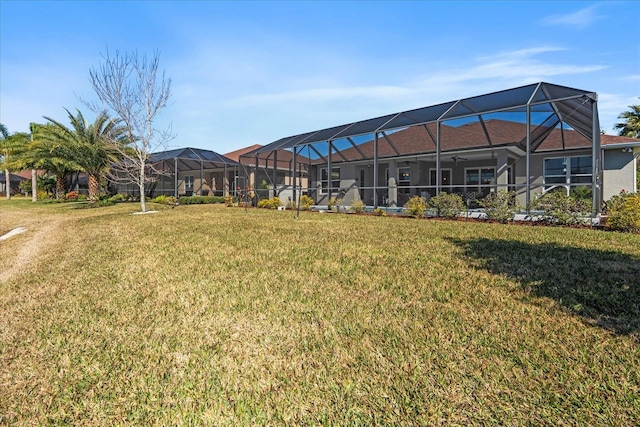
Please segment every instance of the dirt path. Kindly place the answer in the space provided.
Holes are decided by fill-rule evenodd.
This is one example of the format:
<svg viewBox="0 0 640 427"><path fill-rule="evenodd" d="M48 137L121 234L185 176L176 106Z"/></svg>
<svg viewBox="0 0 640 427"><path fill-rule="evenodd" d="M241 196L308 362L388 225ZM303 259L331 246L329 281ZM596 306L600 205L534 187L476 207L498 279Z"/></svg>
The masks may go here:
<svg viewBox="0 0 640 427"><path fill-rule="evenodd" d="M24 227L27 229L25 233L13 237L10 239L22 239L20 246L8 267L0 272L0 283L4 283L12 278L21 271L29 268L31 263L36 261L40 252L45 250L57 242L62 230L62 225L65 221L65 218L55 217L49 217L45 222L33 223Z"/></svg>

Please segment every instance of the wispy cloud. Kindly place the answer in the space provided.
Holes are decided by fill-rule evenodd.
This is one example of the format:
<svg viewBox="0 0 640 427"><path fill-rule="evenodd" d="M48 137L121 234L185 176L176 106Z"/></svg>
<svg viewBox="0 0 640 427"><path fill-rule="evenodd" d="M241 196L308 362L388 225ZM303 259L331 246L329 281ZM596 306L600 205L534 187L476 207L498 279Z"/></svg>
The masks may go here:
<svg viewBox="0 0 640 427"><path fill-rule="evenodd" d="M601 126L606 131L611 134L613 131L613 124L619 122L618 116L623 112L627 110L628 106L638 104L638 97L624 95L612 93L598 93L598 108Z"/></svg>
<svg viewBox="0 0 640 427"><path fill-rule="evenodd" d="M557 25L573 27L573 28L581 30L586 28L602 17L596 14L596 7L595 5L567 14L559 14L548 16L541 21L542 25L553 26Z"/></svg>
<svg viewBox="0 0 640 427"><path fill-rule="evenodd" d="M478 92L478 86L482 86L482 90L489 90L501 88L544 80L555 76L580 74L598 71L607 67L600 65L574 65L559 63L541 58L545 54L565 50L558 47L544 46L499 53L491 56L480 57L471 64L441 70L393 85L350 86L346 84L327 87L311 87L267 93L253 93L228 100L227 106L235 108L310 102L316 103L341 103L358 99L363 103L373 102L385 105L403 102L406 106L407 100L429 98L429 102L447 101L462 95L472 95Z"/></svg>

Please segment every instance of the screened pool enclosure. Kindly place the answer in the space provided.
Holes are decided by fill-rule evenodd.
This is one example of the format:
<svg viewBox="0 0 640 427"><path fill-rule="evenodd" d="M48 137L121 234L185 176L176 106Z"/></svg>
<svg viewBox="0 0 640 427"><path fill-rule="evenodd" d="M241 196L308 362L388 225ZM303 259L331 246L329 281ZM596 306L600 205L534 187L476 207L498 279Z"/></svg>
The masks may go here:
<svg viewBox="0 0 640 427"><path fill-rule="evenodd" d="M150 157L148 178L150 182L146 186L147 197L154 197L160 195L173 196L177 198L181 196L201 195L205 196L209 195L224 196L230 194L235 195L237 183L242 180L239 163L213 151L194 148L182 148L178 149L154 153ZM139 191L137 185L133 184L126 185L116 184L115 192L137 195Z"/></svg>
<svg viewBox="0 0 640 427"><path fill-rule="evenodd" d="M542 82L520 87L392 114L282 138L241 157L240 163L251 163L258 169L267 169L271 158L272 171L265 174L277 177L278 159L290 158L291 190L294 202L302 193L311 196L317 204L325 204L333 197L340 197L345 205L360 201L369 206L402 206L413 194L428 198L443 192L465 194L480 198L492 191L505 190L515 191L521 204L528 205L534 195L554 190L570 192L579 187L590 187L594 214L598 211L601 200L600 134L596 93ZM252 175L244 168L244 174L249 182Z"/></svg>

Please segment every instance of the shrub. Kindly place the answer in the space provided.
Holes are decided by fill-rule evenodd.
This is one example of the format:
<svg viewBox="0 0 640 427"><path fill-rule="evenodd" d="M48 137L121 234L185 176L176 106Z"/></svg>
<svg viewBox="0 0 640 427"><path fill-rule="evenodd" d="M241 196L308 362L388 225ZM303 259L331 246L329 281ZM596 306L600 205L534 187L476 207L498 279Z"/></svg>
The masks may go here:
<svg viewBox="0 0 640 427"><path fill-rule="evenodd" d="M606 204L607 222L608 227L612 230L635 233L640 233L640 193L630 193L622 192L618 195L614 195Z"/></svg>
<svg viewBox="0 0 640 427"><path fill-rule="evenodd" d="M25 194L26 195L31 192L32 188L32 184L31 180L24 180L19 182L18 187L21 193Z"/></svg>
<svg viewBox="0 0 640 427"><path fill-rule="evenodd" d="M572 187L570 191L570 196L574 197L572 198L588 201L590 202L592 199L592 191L591 187L585 186L580 186L576 187Z"/></svg>
<svg viewBox="0 0 640 427"><path fill-rule="evenodd" d="M77 209L87 209L103 207L111 206L115 204L115 202L113 202L109 199L98 199L92 203L88 203L79 205Z"/></svg>
<svg viewBox="0 0 640 427"><path fill-rule="evenodd" d="M225 198L221 196L184 196L179 198L179 202L181 205L200 204L208 204L223 203L225 202Z"/></svg>
<svg viewBox="0 0 640 427"><path fill-rule="evenodd" d="M450 194L443 192L438 195L433 197L429 201L429 206L433 208L437 211L438 216L449 218L453 218L466 209L465 204L461 196L457 194Z"/></svg>
<svg viewBox="0 0 640 427"><path fill-rule="evenodd" d="M588 216L591 211L591 204L588 200L574 198L566 195L562 189L558 191L549 192L538 198L532 201L530 208L535 209L542 210L547 221L562 225L569 225L576 224L581 222L581 217Z"/></svg>
<svg viewBox="0 0 640 427"><path fill-rule="evenodd" d="M257 207L260 208L273 209L277 209L282 204L280 198L278 197L273 197L270 199L263 199L259 201Z"/></svg>
<svg viewBox="0 0 640 427"><path fill-rule="evenodd" d="M229 195L224 198L224 203L226 207L229 207L234 206L235 203L237 203L237 198Z"/></svg>
<svg viewBox="0 0 640 427"><path fill-rule="evenodd" d="M360 213L364 212L364 207L365 205L363 201L361 201L363 200L353 201L350 207L350 210L355 213Z"/></svg>
<svg viewBox="0 0 640 427"><path fill-rule="evenodd" d="M374 208L373 214L376 216L387 216L386 210L380 208L376 208L375 210Z"/></svg>
<svg viewBox="0 0 640 427"><path fill-rule="evenodd" d="M51 175L45 175L37 177L37 190L43 190L49 194L53 194L55 190L56 186L56 180L55 176ZM32 185L29 185L30 190Z"/></svg>
<svg viewBox="0 0 640 427"><path fill-rule="evenodd" d="M160 195L151 200L151 201L155 203L160 203L160 204L164 203L167 197L168 196L162 195Z"/></svg>
<svg viewBox="0 0 640 427"><path fill-rule="evenodd" d="M404 207L406 213L415 218L419 218L423 217L427 209L427 205L425 201L421 196L416 195L411 197L403 207Z"/></svg>
<svg viewBox="0 0 640 427"><path fill-rule="evenodd" d="M118 203L128 201L129 197L128 195L120 193L119 193L110 197L108 200L114 203ZM160 197L165 197L163 196L157 196ZM157 198L153 200L154 202Z"/></svg>
<svg viewBox="0 0 640 427"><path fill-rule="evenodd" d="M333 210L334 206L336 208L339 213L340 206L342 205L342 198L331 197L328 202L327 205L329 210Z"/></svg>
<svg viewBox="0 0 640 427"><path fill-rule="evenodd" d="M490 193L484 198L478 201L478 204L484 208L488 218L494 220L504 223L513 218L513 213L519 209L516 200L516 192L500 191Z"/></svg>
<svg viewBox="0 0 640 427"><path fill-rule="evenodd" d="M77 201L79 195L77 191L71 191L65 194L65 200L70 201Z"/></svg>
<svg viewBox="0 0 640 427"><path fill-rule="evenodd" d="M160 204L173 205L177 204L177 200L173 196L159 195L152 200L152 202Z"/></svg>
<svg viewBox="0 0 640 427"><path fill-rule="evenodd" d="M303 210L309 210L311 206L313 206L315 202L313 198L307 195L302 195L300 198L300 208Z"/></svg>

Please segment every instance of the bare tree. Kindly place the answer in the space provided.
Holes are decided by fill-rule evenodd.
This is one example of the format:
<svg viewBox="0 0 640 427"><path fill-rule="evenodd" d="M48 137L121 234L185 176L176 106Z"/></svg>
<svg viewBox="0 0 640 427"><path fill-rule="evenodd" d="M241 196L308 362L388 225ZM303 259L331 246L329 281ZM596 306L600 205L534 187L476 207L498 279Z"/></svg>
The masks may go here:
<svg viewBox="0 0 640 427"><path fill-rule="evenodd" d="M103 105L88 105L96 112L103 111L105 107L111 109L122 121L127 130L129 144L125 147L114 143L114 148L118 150L122 160L114 165L109 177L115 182L125 184L134 184L139 188L141 212L146 212L145 193L145 186L152 176L161 171L155 171L150 162L150 154L165 146L174 137L171 133L171 129L159 130L154 127L154 123L160 111L166 106L171 94L171 79L165 77L164 72L159 72L159 52L155 51L151 59L144 55L140 58L136 52L120 54L117 50L113 56L107 51L100 66L90 70L90 82Z"/></svg>

